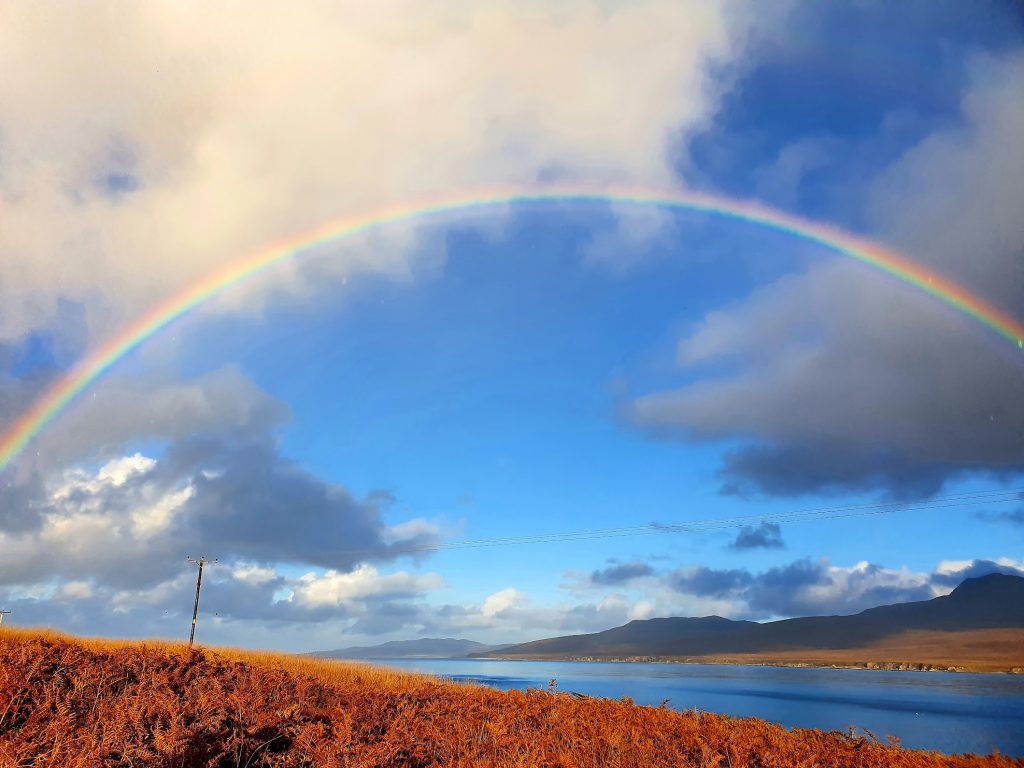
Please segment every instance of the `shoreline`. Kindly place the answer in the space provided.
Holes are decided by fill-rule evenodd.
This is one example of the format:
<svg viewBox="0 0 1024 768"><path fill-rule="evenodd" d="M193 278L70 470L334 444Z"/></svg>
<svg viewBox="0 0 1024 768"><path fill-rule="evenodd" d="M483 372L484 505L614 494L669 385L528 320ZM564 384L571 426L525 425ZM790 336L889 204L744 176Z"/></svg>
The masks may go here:
<svg viewBox="0 0 1024 768"><path fill-rule="evenodd" d="M937 672L1006 675L1024 675L1024 666L985 668L970 663L949 665L929 662L863 661L792 660L767 658L750 660L725 657L680 657L646 656L607 657L599 656L561 656L557 657L531 656L494 656L465 657L469 660L610 663L676 664L798 668L821 669L844 669L874 671Z"/></svg>

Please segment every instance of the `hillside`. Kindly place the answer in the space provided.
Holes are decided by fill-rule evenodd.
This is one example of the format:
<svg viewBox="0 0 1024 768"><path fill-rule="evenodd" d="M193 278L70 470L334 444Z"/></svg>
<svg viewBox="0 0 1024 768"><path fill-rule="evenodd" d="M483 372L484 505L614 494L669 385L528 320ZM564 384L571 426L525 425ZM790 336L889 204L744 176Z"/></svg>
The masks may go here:
<svg viewBox="0 0 1024 768"><path fill-rule="evenodd" d="M1000 756L949 756L898 749L866 737L799 729L791 731L755 719L735 719L706 713L634 706L632 702L574 697L545 691L500 691L340 662L229 650L190 650L180 645L111 643L0 629L0 767L87 768L110 766L293 768L345 766L349 768L432 768L436 766L508 766L650 768L674 766L782 766L939 768L1024 768L1024 761Z"/></svg>
<svg viewBox="0 0 1024 768"><path fill-rule="evenodd" d="M315 657L330 659L388 659L417 658L446 659L465 658L472 654L477 654L500 650L508 646L488 645L470 640L450 638L423 638L412 640L387 642L372 646L356 646L308 654Z"/></svg>
<svg viewBox="0 0 1024 768"><path fill-rule="evenodd" d="M881 606L848 616L824 616L797 618L763 623L730 620L719 617L650 619L633 621L621 627L590 634L559 637L517 645L487 655L509 658L578 658L669 657L699 658L744 657L751 661L765 660L773 655L792 660L811 659L823 651L840 652L836 659L867 654L863 661L872 661L869 650L888 643L889 650L898 654L900 638L922 639L921 632L931 633L926 643L932 647L931 656L943 656L942 643L947 640L954 666L957 662L958 633L1005 630L987 656L999 669L1024 665L1024 577L993 574L966 580L948 595L925 601ZM903 657L900 661L919 662L924 660Z"/></svg>

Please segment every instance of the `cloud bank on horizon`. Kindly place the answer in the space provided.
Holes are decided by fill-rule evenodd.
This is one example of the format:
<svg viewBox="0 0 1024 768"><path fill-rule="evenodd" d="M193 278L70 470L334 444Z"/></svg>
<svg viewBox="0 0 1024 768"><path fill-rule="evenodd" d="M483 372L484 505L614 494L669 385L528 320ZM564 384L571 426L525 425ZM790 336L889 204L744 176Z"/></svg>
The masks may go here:
<svg viewBox="0 0 1024 768"><path fill-rule="evenodd" d="M365 638L444 633L500 640L606 628L633 618L685 613L757 618L860 610L873 604L941 595L967 575L1024 568L998 546L1022 532L1020 509L971 511L909 565L876 556L873 542L852 540L833 555L827 540L766 523L658 553L627 544L581 550L580 561L551 563L537 551L537 576L498 569L486 577L446 555L399 560L403 551L504 522L540 527L550 519L484 511L495 489L449 494L483 501L443 509L435 489L465 482L468 466L425 481L411 464L430 449L392 450L370 397L365 423L344 425L345 440L389 457L386 488L357 461L335 464L336 447L290 437L330 423L314 424L264 363L213 358L223 318L262 335L267 317L333 316L367 274L427 294L448 279L495 312L491 357L520 354L502 332L529 321L523 308L551 285L605 281L633 298L596 301L592 313L609 317L563 349L543 347L571 319L572 300L529 310L551 326L537 335L538 361L501 375L513 397L546 379L573 415L592 394L568 390L562 371L601 369L599 416L573 423L583 436L616 429L598 465L692 467L696 481L643 497L654 509L885 497L903 502L978 483L1017 485L1024 474L1024 361L942 306L860 266L666 217L612 210L603 220L569 220L557 248L570 251L577 268L545 267L501 295L487 293L463 261L508 241L523 250L557 247L510 215L460 228L406 227L374 233L236 288L182 332L157 339L42 433L0 482L0 596L23 620L87 632L175 635L190 580L184 554L217 551L204 603L210 640L328 648L339 633ZM0 9L0 430L73 360L160 299L243 254L342 214L463 188L549 181L690 187L744 197L863 232L908 253L1017 317L1024 314L1024 156L1013 150L1024 131L1024 36L1014 11L988 19L953 2L894 9L880 3L810 8L730 2L408 3L302 3L137 5L97 0L68 7L19 0ZM456 422L434 430L432 450L442 456L473 417L457 403L475 398L453 377L428 402ZM878 66L898 69L911 53L928 64L930 88L872 77L863 50L846 48L840 27L873 42ZM700 286L669 299L628 287L657 273ZM582 438L525 449L553 467L588 448ZM546 481L524 474L507 503L528 508ZM622 344L647 367L597 360L599 344ZM383 330L366 343L382 358L406 353ZM616 506L622 473L587 480ZM715 281L669 269L721 262ZM328 406L340 396L327 384L307 389L310 400ZM595 510L578 509L561 528L586 528ZM935 42L914 37L922 19L933 25ZM684 322L675 306L693 302L701 310ZM645 313L660 302L669 308L641 329ZM308 363L329 370L332 353L320 351ZM822 51L832 51L832 68L816 68ZM430 388L430 370L408 384ZM583 489L553 485L560 499ZM517 463L498 456L495 475ZM486 370L490 357L460 362ZM951 549L959 539L984 549Z"/></svg>

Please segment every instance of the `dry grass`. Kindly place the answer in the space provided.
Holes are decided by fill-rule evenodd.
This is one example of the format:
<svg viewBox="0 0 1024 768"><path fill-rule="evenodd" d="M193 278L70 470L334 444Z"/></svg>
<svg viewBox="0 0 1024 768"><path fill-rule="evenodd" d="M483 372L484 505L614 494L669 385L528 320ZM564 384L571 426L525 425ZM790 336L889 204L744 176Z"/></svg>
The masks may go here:
<svg viewBox="0 0 1024 768"><path fill-rule="evenodd" d="M935 766L1024 768L1024 761L999 757L951 757L890 747L868 737L806 730L789 731L758 720L636 706L631 702L581 698L539 691L497 691L356 664L230 649L189 650L183 645L75 639L53 633L5 630L0 631L0 768L98 768L102 766L144 766L233 768L324 766L425 768L429 766L608 767L695 766L706 768L885 766L916 768Z"/></svg>
<svg viewBox="0 0 1024 768"><path fill-rule="evenodd" d="M201 648L204 652L214 654L220 659L275 668L294 674L307 676L324 685L380 685L392 688L434 679L428 676L344 660L326 660L308 656L221 646L214 648ZM190 653L187 643L158 640L132 640L78 637L52 630L5 628L0 630L0 645L22 643L38 640L76 645L94 652L108 653L126 650L158 650L173 656Z"/></svg>

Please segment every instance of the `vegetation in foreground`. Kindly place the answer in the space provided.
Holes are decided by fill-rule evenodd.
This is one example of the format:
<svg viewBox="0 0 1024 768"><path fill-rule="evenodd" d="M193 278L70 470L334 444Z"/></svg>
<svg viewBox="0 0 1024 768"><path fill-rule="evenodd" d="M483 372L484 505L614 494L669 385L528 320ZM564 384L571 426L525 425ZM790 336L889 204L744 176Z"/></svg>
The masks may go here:
<svg viewBox="0 0 1024 768"><path fill-rule="evenodd" d="M4 630L0 631L0 767L91 768L95 766L319 767L542 766L731 766L881 766L903 768L934 766L1024 766L1024 761L998 756L947 756L884 745L869 736L784 729L759 720L637 706L631 702L584 698L544 691L503 692L355 664L226 649L192 651L180 645L79 640L51 633Z"/></svg>

